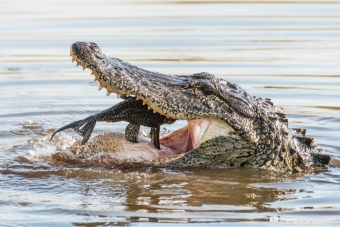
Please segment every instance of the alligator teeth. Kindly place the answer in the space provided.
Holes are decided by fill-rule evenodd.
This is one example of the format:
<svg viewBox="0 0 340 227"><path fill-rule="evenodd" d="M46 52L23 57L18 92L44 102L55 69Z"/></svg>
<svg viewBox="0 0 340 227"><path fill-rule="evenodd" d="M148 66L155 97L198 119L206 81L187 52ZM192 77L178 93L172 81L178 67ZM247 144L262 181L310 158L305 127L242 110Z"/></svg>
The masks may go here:
<svg viewBox="0 0 340 227"><path fill-rule="evenodd" d="M99 92L103 87L101 85L99 85L98 90Z"/></svg>
<svg viewBox="0 0 340 227"><path fill-rule="evenodd" d="M117 98L121 98L121 95L117 94Z"/></svg>
<svg viewBox="0 0 340 227"><path fill-rule="evenodd" d="M108 96L112 93L108 91L107 91L107 94L106 95Z"/></svg>

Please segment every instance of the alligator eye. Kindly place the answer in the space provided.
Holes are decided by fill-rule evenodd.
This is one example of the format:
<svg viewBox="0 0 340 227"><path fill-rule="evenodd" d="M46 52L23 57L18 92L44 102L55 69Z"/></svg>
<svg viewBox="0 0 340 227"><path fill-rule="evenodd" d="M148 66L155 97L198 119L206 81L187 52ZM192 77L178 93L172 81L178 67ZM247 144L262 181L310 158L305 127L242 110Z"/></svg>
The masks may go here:
<svg viewBox="0 0 340 227"><path fill-rule="evenodd" d="M210 95L214 94L214 91L208 86L203 86L205 87L201 87L201 91L206 95Z"/></svg>

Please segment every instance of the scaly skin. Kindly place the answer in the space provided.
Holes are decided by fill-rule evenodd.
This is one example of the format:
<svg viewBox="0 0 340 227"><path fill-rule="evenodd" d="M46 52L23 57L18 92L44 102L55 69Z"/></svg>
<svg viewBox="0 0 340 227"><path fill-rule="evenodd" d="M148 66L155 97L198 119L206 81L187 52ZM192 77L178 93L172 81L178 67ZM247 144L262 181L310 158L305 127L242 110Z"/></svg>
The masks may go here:
<svg viewBox="0 0 340 227"><path fill-rule="evenodd" d="M160 149L159 137L160 125L165 124L171 124L176 121L174 119L170 119L158 113L155 113L145 105L143 105L143 102L132 97L121 96L125 100L112 107L105 110L101 112L90 116L82 120L76 121L62 127L57 130L52 134L51 139L52 140L56 133L71 128L75 130L79 135L83 136L82 145L86 143L90 137L96 124L96 122L101 121L111 122L128 121L130 124L126 127L125 134L127 140L134 143L138 143L137 139L139 134L140 125L151 127L151 131L150 136L153 142L154 146L158 149Z"/></svg>
<svg viewBox="0 0 340 227"><path fill-rule="evenodd" d="M208 73L199 73L188 76L173 76L144 70L116 58L111 58L104 55L96 44L92 42L76 42L71 47L71 53L72 59L85 68L89 68L100 84L100 90L103 86L107 91L107 95L114 93L121 95L132 95L134 99L140 100L156 113L164 116L169 119L177 120L189 120L211 118L217 122L224 121L220 125L226 123L224 127L229 129L225 132L218 133L201 142L198 147L186 153L169 158L151 161L123 163L127 166L131 167L142 166L157 166L174 168L185 167L214 167L218 168L241 167L250 167L264 169L274 169L286 171L302 171L318 167L323 168L330 162L330 156L319 154L313 148L313 138L305 136L306 129L292 129L288 127L288 121L282 108L274 106L270 99L264 99L249 95L246 91L239 86Z"/></svg>

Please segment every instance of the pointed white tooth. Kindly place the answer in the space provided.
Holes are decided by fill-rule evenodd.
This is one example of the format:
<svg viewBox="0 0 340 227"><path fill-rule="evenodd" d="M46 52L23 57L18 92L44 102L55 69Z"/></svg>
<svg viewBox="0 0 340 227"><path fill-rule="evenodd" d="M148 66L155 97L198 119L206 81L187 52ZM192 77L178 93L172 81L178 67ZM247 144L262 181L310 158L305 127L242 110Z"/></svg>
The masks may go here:
<svg viewBox="0 0 340 227"><path fill-rule="evenodd" d="M73 59L72 57L72 64L75 60L74 57Z"/></svg>
<svg viewBox="0 0 340 227"><path fill-rule="evenodd" d="M108 91L107 91L107 94L106 95L108 96L112 93Z"/></svg>
<svg viewBox="0 0 340 227"><path fill-rule="evenodd" d="M92 70L91 75L95 75L94 74Z"/></svg>
<svg viewBox="0 0 340 227"><path fill-rule="evenodd" d="M137 98L136 96L136 100L139 100L138 96Z"/></svg>
<svg viewBox="0 0 340 227"><path fill-rule="evenodd" d="M87 67L83 67L83 72L86 68Z"/></svg>
<svg viewBox="0 0 340 227"><path fill-rule="evenodd" d="M149 107L148 105L148 109L152 109Z"/></svg>
<svg viewBox="0 0 340 227"><path fill-rule="evenodd" d="M117 94L117 98L120 98L122 96L119 94Z"/></svg>
<svg viewBox="0 0 340 227"><path fill-rule="evenodd" d="M147 104L143 102L143 105L145 105Z"/></svg>
<svg viewBox="0 0 340 227"><path fill-rule="evenodd" d="M77 62L76 66L79 66L79 63Z"/></svg>
<svg viewBox="0 0 340 227"><path fill-rule="evenodd" d="M103 87L101 85L99 85L98 90L99 92Z"/></svg>

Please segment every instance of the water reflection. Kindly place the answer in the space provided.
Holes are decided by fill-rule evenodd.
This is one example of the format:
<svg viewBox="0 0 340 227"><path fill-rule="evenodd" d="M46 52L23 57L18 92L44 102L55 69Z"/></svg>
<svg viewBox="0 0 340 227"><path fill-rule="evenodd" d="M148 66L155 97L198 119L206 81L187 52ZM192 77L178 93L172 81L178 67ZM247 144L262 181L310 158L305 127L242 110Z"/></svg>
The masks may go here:
<svg viewBox="0 0 340 227"><path fill-rule="evenodd" d="M124 223L138 223L146 221L154 222L191 223L213 223L223 221L268 221L279 213L283 217L290 219L292 214L305 216L310 211L319 210L321 216L330 210L339 210L340 199L331 198L327 193L337 194L340 180L338 170L333 168L328 172L310 175L288 174L242 169L216 170L189 169L175 170L147 168L138 170L124 169L118 169L106 170L101 168L69 167L49 163L47 159L36 158L27 156L18 156L14 159L8 158L7 162L2 162L0 170L0 182L3 186L0 190L0 203L5 203L8 211L14 211L19 214L24 214L31 206L35 207L39 204L45 207L49 207L48 213L62 217L66 214L78 217L80 222L74 222L75 225L87 225L84 221L84 217L91 217L91 223L98 222L111 222L117 225ZM13 152L20 153L29 147L14 147ZM41 211L36 211L33 215L41 215ZM7 197L13 198L9 204ZM335 213L330 216L336 217Z"/></svg>

